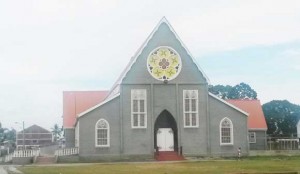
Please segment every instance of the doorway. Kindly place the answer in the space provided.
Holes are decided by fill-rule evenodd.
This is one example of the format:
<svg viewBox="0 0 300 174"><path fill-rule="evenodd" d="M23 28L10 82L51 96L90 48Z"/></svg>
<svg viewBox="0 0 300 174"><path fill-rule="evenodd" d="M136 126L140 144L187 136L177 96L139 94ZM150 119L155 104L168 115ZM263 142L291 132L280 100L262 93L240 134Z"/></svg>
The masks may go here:
<svg viewBox="0 0 300 174"><path fill-rule="evenodd" d="M166 110L163 110L157 118L155 122L154 129L154 146L155 150L156 148L160 151L178 151L178 144L177 125L175 120L173 116Z"/></svg>
<svg viewBox="0 0 300 174"><path fill-rule="evenodd" d="M171 128L159 128L157 132L157 136L156 134L157 140L157 146L159 151L174 151L174 136L173 132Z"/></svg>

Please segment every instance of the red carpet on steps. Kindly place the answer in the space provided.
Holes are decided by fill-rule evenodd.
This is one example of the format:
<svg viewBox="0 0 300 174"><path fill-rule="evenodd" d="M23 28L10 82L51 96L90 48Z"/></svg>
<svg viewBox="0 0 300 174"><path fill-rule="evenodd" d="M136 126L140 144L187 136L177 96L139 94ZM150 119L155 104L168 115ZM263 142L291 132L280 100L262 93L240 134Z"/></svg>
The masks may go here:
<svg viewBox="0 0 300 174"><path fill-rule="evenodd" d="M157 156L156 154L156 160L159 161L177 161L184 160L184 157L177 154L179 153L171 151L166 151L164 152L159 152Z"/></svg>

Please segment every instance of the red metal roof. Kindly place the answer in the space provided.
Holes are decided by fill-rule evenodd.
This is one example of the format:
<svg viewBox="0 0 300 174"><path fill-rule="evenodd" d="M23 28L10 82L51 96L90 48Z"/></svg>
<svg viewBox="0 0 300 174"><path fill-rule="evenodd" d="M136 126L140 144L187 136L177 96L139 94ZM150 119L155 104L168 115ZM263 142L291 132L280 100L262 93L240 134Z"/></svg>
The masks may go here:
<svg viewBox="0 0 300 174"><path fill-rule="evenodd" d="M249 113L248 120L248 128L251 129L267 129L267 126L264 114L262 109L261 104L259 100L225 100L229 103L243 110L248 113Z"/></svg>
<svg viewBox="0 0 300 174"><path fill-rule="evenodd" d="M77 115L94 106L100 103L107 97L108 93L108 91L64 91L63 94L63 127L66 128L73 128L76 121L76 119Z"/></svg>

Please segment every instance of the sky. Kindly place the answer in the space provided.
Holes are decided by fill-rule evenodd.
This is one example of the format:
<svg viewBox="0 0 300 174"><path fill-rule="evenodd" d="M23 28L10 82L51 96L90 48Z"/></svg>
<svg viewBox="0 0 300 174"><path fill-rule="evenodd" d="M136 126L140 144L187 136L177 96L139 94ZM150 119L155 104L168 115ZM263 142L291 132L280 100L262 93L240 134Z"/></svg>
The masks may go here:
<svg viewBox="0 0 300 174"><path fill-rule="evenodd" d="M262 104L274 100L287 100L296 104L300 104L300 0L249 0L241 1L235 0L221 1L197 0L193 1L155 0L142 1L138 0L131 0L125 1L115 0L0 0L0 121L4 127L21 130L23 120L26 127L36 124L49 129L56 123L62 125L62 91L106 90L110 88L131 58L148 36L163 16L165 16L205 73L209 78L212 85L235 85L242 82L249 84L257 93Z"/></svg>

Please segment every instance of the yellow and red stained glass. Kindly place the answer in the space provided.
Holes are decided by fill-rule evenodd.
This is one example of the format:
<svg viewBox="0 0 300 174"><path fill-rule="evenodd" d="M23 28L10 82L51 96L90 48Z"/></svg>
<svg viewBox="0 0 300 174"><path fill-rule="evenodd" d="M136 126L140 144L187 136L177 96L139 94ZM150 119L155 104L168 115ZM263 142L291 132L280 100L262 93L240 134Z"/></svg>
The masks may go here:
<svg viewBox="0 0 300 174"><path fill-rule="evenodd" d="M181 68L181 61L180 57L176 51L169 47L161 47L154 49L150 54L147 61L147 67L150 74L155 78L162 81L167 80L171 80L177 77L177 76L180 72Z"/></svg>

